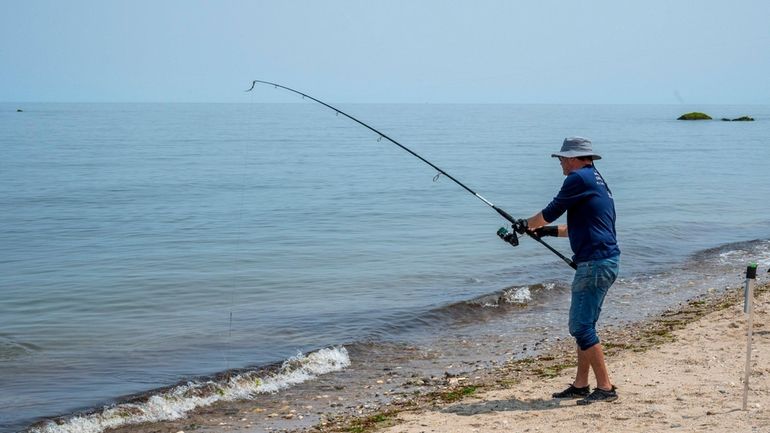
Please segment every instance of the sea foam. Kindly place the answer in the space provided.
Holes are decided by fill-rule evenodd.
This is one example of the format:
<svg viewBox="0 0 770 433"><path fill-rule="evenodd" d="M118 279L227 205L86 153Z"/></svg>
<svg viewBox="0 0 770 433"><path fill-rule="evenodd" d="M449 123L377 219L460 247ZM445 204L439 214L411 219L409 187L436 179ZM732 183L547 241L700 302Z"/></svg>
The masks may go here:
<svg viewBox="0 0 770 433"><path fill-rule="evenodd" d="M501 296L501 301L508 304L526 304L532 300L531 292L529 286L524 286L520 287L515 287L504 290Z"/></svg>
<svg viewBox="0 0 770 433"><path fill-rule="evenodd" d="M347 350L343 347L331 347L312 352L306 355L300 354L286 360L275 374L260 377L260 372L252 371L239 374L225 381L188 382L152 396L141 402L132 402L106 407L100 411L85 415L72 417L55 422L50 421L43 425L31 428L28 433L99 433L107 429L146 422L154 422L180 419L196 408L207 406L219 401L229 401L252 398L259 394L273 393L314 378L320 375L344 369L350 365L350 360Z"/></svg>

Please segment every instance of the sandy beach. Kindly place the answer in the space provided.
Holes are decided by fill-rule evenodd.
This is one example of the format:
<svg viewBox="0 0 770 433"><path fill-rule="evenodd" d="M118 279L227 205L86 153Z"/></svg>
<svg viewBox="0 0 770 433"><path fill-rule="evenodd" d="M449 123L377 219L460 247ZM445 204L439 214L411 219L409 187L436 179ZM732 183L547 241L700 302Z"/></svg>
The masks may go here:
<svg viewBox="0 0 770 433"><path fill-rule="evenodd" d="M107 431L129 433L227 432L385 432L389 433L470 432L650 432L671 431L694 432L770 432L770 305L770 285L758 286L754 310L753 343L748 410L742 411L743 383L746 354L747 317L743 312L743 288L706 294L670 309L653 318L629 326L601 327L609 371L620 397L616 402L577 406L574 400L553 400L550 395L571 383L575 372L575 357L571 340L560 340L534 357L511 360L493 368L471 368L437 377L417 377L386 368L387 380L367 379L378 386L358 386L345 381L345 373L326 376L272 396L272 402L245 400L219 403L193 411L183 418L172 421L125 426ZM372 403L375 392L381 397L380 403ZM383 392L384 388L398 388L395 392Z"/></svg>
<svg viewBox="0 0 770 433"><path fill-rule="evenodd" d="M770 295L766 292L758 297L755 307L752 370L747 411L742 411L743 381L746 352L746 318L740 302L706 315L678 330L672 331L668 342L645 350L624 350L608 357L608 366L620 396L619 401L578 407L574 401L558 401L550 398L550 394L571 383L575 371L574 367L565 368L552 378L527 378L506 388L481 392L459 402L416 412L398 414L397 424L383 430L388 433L469 432L604 432L616 431L637 432L683 431L690 432L769 432L770 428L770 331L768 327L768 303Z"/></svg>

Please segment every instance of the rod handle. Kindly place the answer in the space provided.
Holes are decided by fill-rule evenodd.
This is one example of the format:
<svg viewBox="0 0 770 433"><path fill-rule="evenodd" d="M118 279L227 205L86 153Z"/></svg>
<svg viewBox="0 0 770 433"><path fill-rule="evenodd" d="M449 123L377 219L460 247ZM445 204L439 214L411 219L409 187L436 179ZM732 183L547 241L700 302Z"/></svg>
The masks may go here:
<svg viewBox="0 0 770 433"><path fill-rule="evenodd" d="M504 218L513 224L514 222L515 224L515 219L505 211L502 209L496 206L492 205L492 208L499 214Z"/></svg>

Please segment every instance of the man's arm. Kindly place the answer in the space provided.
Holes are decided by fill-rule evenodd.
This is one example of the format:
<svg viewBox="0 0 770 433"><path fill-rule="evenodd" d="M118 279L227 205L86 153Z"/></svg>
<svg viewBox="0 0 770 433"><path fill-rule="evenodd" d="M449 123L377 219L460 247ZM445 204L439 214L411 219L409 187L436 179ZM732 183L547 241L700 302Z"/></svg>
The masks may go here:
<svg viewBox="0 0 770 433"><path fill-rule="evenodd" d="M527 225L529 230L534 230L550 223L543 218L542 212L538 212L537 214L527 219ZM558 237L568 237L568 228L566 224L564 225L558 225Z"/></svg>

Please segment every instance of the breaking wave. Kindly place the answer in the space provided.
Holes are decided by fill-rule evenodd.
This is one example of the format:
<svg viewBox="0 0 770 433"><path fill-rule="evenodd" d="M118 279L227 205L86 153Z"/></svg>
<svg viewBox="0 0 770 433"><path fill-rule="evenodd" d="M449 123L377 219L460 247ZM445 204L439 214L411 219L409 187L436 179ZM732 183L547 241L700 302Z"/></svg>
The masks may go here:
<svg viewBox="0 0 770 433"><path fill-rule="evenodd" d="M550 282L550 283L516 286L509 287L497 292L490 293L461 303L467 306L483 307L488 308L497 308L507 306L525 306L529 304L536 298L543 298L554 291L557 287L556 283ZM449 305L449 308L457 308L459 304Z"/></svg>
<svg viewBox="0 0 770 433"><path fill-rule="evenodd" d="M345 347L333 347L319 350L306 355L300 354L285 361L275 372L265 375L264 371L247 371L223 380L192 381L146 397L104 408L97 412L44 422L29 429L28 433L100 433L107 429L147 422L153 422L180 419L196 408L208 406L219 401L228 401L252 398L259 394L273 393L312 379L320 375L341 370L350 365L350 358Z"/></svg>

